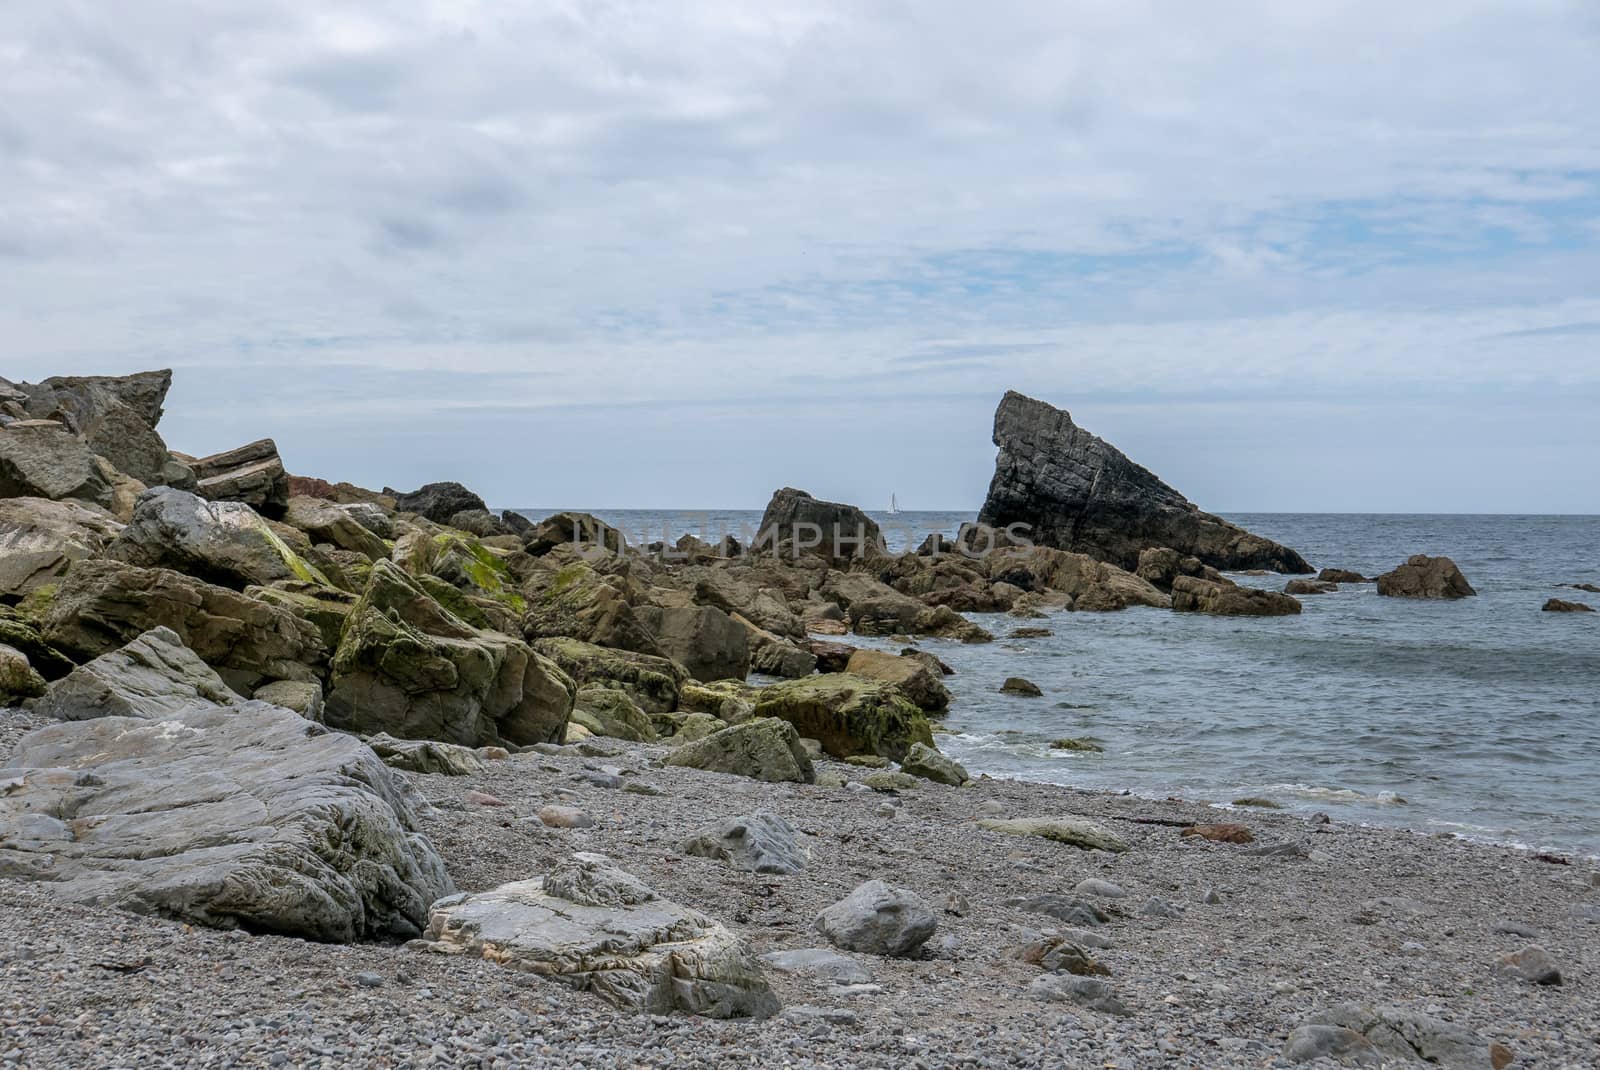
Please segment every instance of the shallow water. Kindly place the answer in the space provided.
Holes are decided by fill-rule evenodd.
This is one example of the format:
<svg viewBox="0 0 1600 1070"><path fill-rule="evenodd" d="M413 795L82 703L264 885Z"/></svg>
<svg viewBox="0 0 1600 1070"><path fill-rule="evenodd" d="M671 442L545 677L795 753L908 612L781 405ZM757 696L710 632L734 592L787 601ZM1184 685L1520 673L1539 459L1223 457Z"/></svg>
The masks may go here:
<svg viewBox="0 0 1600 1070"><path fill-rule="evenodd" d="M1303 599L1304 614L1292 618L1228 619L1141 609L1108 614L1060 613L1043 622L972 614L999 639L987 646L923 640L958 671L946 680L954 699L939 745L974 772L1159 796L1169 794L1221 803L1261 795L1291 809L1588 855L1600 855L1600 614L1543 614L1539 607L1551 595L1600 604L1600 597L1556 586L1576 582L1600 583L1600 517L1331 515L1260 514L1229 518L1300 551L1313 563L1375 575L1417 551L1452 556L1480 595L1447 604L1378 597L1370 583ZM757 512L600 511L628 533L737 530L760 521ZM901 513L895 544L937 530L952 534L970 513ZM1000 695L999 684L1011 674L1027 677L1044 688L1043 699ZM1105 747L1101 754L1051 750L1050 740L1084 736ZM1054 633L1045 639L1004 639L1021 624L1043 624ZM1284 577L1238 577L1240 582L1281 588ZM849 640L889 648L888 641Z"/></svg>

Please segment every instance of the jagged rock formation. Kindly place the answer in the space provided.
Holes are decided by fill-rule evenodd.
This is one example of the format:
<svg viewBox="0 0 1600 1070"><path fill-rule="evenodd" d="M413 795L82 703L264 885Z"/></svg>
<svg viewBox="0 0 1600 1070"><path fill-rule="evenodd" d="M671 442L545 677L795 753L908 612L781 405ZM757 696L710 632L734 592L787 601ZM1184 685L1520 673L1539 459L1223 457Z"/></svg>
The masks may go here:
<svg viewBox="0 0 1600 1070"><path fill-rule="evenodd" d="M266 516L281 517L289 499L289 478L283 466L274 441L268 437L227 451L195 460L191 466L198 481L196 491L200 496L213 501L245 502Z"/></svg>
<svg viewBox="0 0 1600 1070"><path fill-rule="evenodd" d="M1137 569L1141 552L1152 547L1167 547L1221 570L1265 569L1289 573L1308 573L1314 570L1298 553L1200 510L1178 492L1105 441L1076 426L1068 413L1010 390L996 410L993 439L999 450L995 473L978 519L981 524L1003 529L1012 524L1030 525L1021 534L1035 543L1087 554L1130 571Z"/></svg>
<svg viewBox="0 0 1600 1070"><path fill-rule="evenodd" d="M764 512L760 526L758 544L763 549L787 557L811 554L828 560L841 562L872 556L882 551L882 536L878 525L856 506L817 499L805 491L787 487L775 492Z"/></svg>

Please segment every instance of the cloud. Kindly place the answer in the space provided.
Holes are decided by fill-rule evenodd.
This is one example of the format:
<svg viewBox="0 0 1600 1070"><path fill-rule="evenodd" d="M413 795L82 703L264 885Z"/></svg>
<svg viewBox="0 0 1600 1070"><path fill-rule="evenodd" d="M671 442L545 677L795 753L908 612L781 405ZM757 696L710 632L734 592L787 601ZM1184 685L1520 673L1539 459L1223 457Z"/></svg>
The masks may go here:
<svg viewBox="0 0 1600 1070"><path fill-rule="evenodd" d="M144 0L136 20L71 0L14 0L0 8L0 184L7 377L170 364L251 390L229 402L207 381L204 396L281 422L270 432L290 440L311 420L360 419L378 457L404 470L434 463L412 444L420 411L583 414L669 412L701 460L650 485L686 499L788 461L794 445L764 438L736 462L715 441L739 407L786 413L869 398L874 418L847 429L861 451L927 452L960 427L980 470L988 463L987 412L1006 387L1032 388L1071 408L1139 396L1170 407L1123 430L1155 437L1226 393L1261 414L1331 389L1396 399L1449 396L1465 422L1487 417L1491 388L1544 384L1589 389L1600 377L1586 328L1600 316L1600 70L1592 5L1474 0L1247 2L1224 5L1001 1L978 11L954 0L808 4L297 0L233 8ZM916 496L971 503L983 485L945 459ZM622 446L583 457L567 486L584 488L630 462ZM451 424L480 455L505 440L505 426ZM1271 450L1242 457L1241 486L1264 486ZM197 417L191 431L212 446L245 428ZM527 465L485 475L510 491L543 480ZM348 444L331 435L304 465L336 468ZM1551 507L1581 505L1592 487L1551 487ZM1403 430L1393 430L1393 455L1416 453Z"/></svg>

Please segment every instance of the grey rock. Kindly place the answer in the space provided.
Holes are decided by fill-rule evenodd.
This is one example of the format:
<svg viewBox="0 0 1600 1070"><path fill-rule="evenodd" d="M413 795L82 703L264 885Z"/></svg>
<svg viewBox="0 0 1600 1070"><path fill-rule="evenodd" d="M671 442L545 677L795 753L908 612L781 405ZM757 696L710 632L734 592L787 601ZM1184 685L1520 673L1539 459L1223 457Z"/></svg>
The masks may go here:
<svg viewBox="0 0 1600 1070"><path fill-rule="evenodd" d="M768 953L762 956L762 961L778 972L804 975L839 985L852 984L870 984L875 980L872 972L858 960L828 948L808 948Z"/></svg>
<svg viewBox="0 0 1600 1070"><path fill-rule="evenodd" d="M242 701L213 670L183 644L179 636L167 628L154 628L121 648L88 662L50 685L35 711L68 722L111 716L155 720L188 710L240 705Z"/></svg>
<svg viewBox="0 0 1600 1070"><path fill-rule="evenodd" d="M156 429L172 379L172 371L163 369L122 376L74 376L52 377L35 384L18 384L30 417L61 421L79 436L91 451L107 459L116 469L145 484L192 485L193 478L182 464L176 463Z"/></svg>
<svg viewBox="0 0 1600 1070"><path fill-rule="evenodd" d="M593 817L578 807L556 804L549 804L539 809L537 817L545 826L553 828L588 828L596 825Z"/></svg>
<svg viewBox="0 0 1600 1070"><path fill-rule="evenodd" d="M1114 994L1108 984L1094 977L1079 976L1064 972L1043 974L1028 985L1028 994L1034 998L1045 1001L1067 1002L1095 1011L1116 1016L1128 1016L1133 1014Z"/></svg>
<svg viewBox="0 0 1600 1070"><path fill-rule="evenodd" d="M1563 983L1562 973L1554 959L1545 949L1535 946L1528 946L1516 952L1500 956L1495 962L1495 971L1502 975L1512 977L1535 984L1555 986Z"/></svg>
<svg viewBox="0 0 1600 1070"><path fill-rule="evenodd" d="M815 770L793 725L776 718L760 718L714 732L704 738L677 747L665 760L665 764L740 775L769 782L814 783Z"/></svg>
<svg viewBox="0 0 1600 1070"><path fill-rule="evenodd" d="M1070 925L1089 928L1101 925L1109 921L1109 915L1094 905L1086 901L1052 893L1012 898L1005 901L1004 905L1011 908L1053 917Z"/></svg>
<svg viewBox="0 0 1600 1070"><path fill-rule="evenodd" d="M288 498L282 519L285 523L302 531L315 543L326 543L343 550L360 553L372 561L388 556L389 550L380 531L392 531L392 525L385 513L370 503L341 504L318 498L296 496Z"/></svg>
<svg viewBox="0 0 1600 1070"><path fill-rule="evenodd" d="M971 778L964 766L924 743L918 742L912 744L901 764L901 772L938 783L958 787L969 782Z"/></svg>
<svg viewBox="0 0 1600 1070"><path fill-rule="evenodd" d="M636 611L639 621L653 633L661 654L683 665L692 678L705 682L726 679L744 680L749 671L750 659L748 631L720 609L709 606L688 606L671 608L639 607Z"/></svg>
<svg viewBox="0 0 1600 1070"><path fill-rule="evenodd" d="M60 424L14 424L0 428L0 498L33 497L52 500L73 499L103 507L112 507L114 500L113 471L109 464L96 456L84 442Z"/></svg>
<svg viewBox="0 0 1600 1070"><path fill-rule="evenodd" d="M487 764L477 750L462 745L426 740L398 739L383 732L366 738L375 753L390 767L416 773L455 776L479 775L487 771Z"/></svg>
<svg viewBox="0 0 1600 1070"><path fill-rule="evenodd" d="M1085 553L1128 570L1136 569L1141 551L1153 547L1167 547L1219 569L1268 569L1295 574L1314 571L1298 553L1204 512L1110 444L1076 426L1068 413L1010 390L995 413L993 441L999 449L994 477L979 515L979 523L998 529L1017 522L1030 525L1025 535L1036 544Z"/></svg>
<svg viewBox="0 0 1600 1070"><path fill-rule="evenodd" d="M1074 889L1075 894L1082 896L1091 896L1100 898L1117 899L1124 898L1127 894L1125 890L1116 884L1099 878L1088 878L1078 883Z"/></svg>
<svg viewBox="0 0 1600 1070"><path fill-rule="evenodd" d="M809 854L801 844L798 832L783 818L759 810L751 815L727 818L699 830L680 845L680 850L687 855L720 859L728 862L736 869L748 872L770 874L791 874L804 870Z"/></svg>
<svg viewBox="0 0 1600 1070"><path fill-rule="evenodd" d="M290 709L309 720L319 723L324 722L323 695L321 684L315 681L299 681L280 680L270 682L255 689L252 696L256 700Z"/></svg>
<svg viewBox="0 0 1600 1070"><path fill-rule="evenodd" d="M1301 1063L1326 1058L1347 1066L1362 1066L1381 1067L1383 1056L1363 1034L1341 1026L1306 1024L1297 1027L1290 1033L1282 1055L1290 1063Z"/></svg>
<svg viewBox="0 0 1600 1070"><path fill-rule="evenodd" d="M760 524L758 539L752 550L762 549L788 557L808 553L841 563L857 558L873 556L882 551L882 536L877 524L855 506L819 500L804 491L793 488L783 488L774 493L765 510Z"/></svg>
<svg viewBox="0 0 1600 1070"><path fill-rule="evenodd" d="M0 498L0 596L18 597L59 578L72 562L96 556L120 531L123 525L104 508L73 500L54 501L33 497Z"/></svg>
<svg viewBox="0 0 1600 1070"><path fill-rule="evenodd" d="M120 906L138 913L157 913L195 924L276 933L334 942L416 936L426 919L428 904L453 890L440 857L418 828L405 792L371 749L352 737L330 733L288 710L248 701L234 706L184 709L155 720L110 716L51 725L23 736L8 764L9 790L0 796L0 878L47 881L51 894L70 901ZM74 814L71 824L53 815Z"/></svg>
<svg viewBox="0 0 1600 1070"><path fill-rule="evenodd" d="M1087 819L1073 816L1038 818L984 819L977 821L978 828L1014 835L1035 836L1087 850L1124 851L1128 849L1127 843L1114 833Z"/></svg>
<svg viewBox="0 0 1600 1070"><path fill-rule="evenodd" d="M289 480L273 440L268 437L224 452L197 459L190 465L196 479L195 492L207 500L245 503L264 515L276 518L283 515L289 499Z"/></svg>
<svg viewBox="0 0 1600 1070"><path fill-rule="evenodd" d="M1532 926L1521 922L1510 920L1502 920L1495 923L1492 928L1493 933L1517 936L1527 939L1535 939L1538 935L1538 930Z"/></svg>
<svg viewBox="0 0 1600 1070"><path fill-rule="evenodd" d="M1454 1070L1492 1070L1489 1043L1466 1028L1402 1007L1393 1005L1374 1007L1347 1003L1329 1008L1313 1016L1306 1024L1337 1026L1362 1034L1385 1058L1436 1064Z"/></svg>
<svg viewBox="0 0 1600 1070"><path fill-rule="evenodd" d="M326 579L293 551L248 504L229 501L210 501L172 487L157 487L140 494L128 524L106 550L106 557L142 567L167 567L219 585L240 589L251 584L269 585L276 581L299 579L326 583Z"/></svg>
<svg viewBox="0 0 1600 1070"><path fill-rule="evenodd" d="M1139 914L1146 916L1165 918L1176 918L1182 916L1182 909L1176 905L1159 897L1149 897L1140 909Z"/></svg>
<svg viewBox="0 0 1600 1070"><path fill-rule="evenodd" d="M459 483L453 482L439 482L426 485L410 493L399 492L387 487L382 493L395 499L397 509L404 512L416 513L435 523L446 524L456 513L468 510L487 510L486 505L482 499Z"/></svg>
<svg viewBox="0 0 1600 1070"><path fill-rule="evenodd" d="M678 1011L713 1017L767 1017L779 1011L779 1002L764 978L757 960L735 934L705 915L659 897L653 890L600 855L578 852L542 878L506 884L487 892L449 897L434 904L426 934L418 947L442 953L480 955L497 963L592 993L625 1010L662 1015Z"/></svg>
<svg viewBox="0 0 1600 1070"><path fill-rule="evenodd" d="M881 880L870 880L860 885L845 898L822 911L817 917L816 928L836 946L849 950L891 957L910 957L933 935L937 925L936 916L921 899L910 891L894 888Z"/></svg>

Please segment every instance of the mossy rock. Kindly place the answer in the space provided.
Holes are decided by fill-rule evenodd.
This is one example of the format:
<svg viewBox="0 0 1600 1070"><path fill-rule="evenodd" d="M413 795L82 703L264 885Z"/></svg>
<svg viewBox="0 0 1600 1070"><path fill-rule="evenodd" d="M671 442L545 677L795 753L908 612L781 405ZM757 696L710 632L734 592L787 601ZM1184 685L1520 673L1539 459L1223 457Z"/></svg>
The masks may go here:
<svg viewBox="0 0 1600 1070"><path fill-rule="evenodd" d="M334 587L290 581L270 586L250 586L243 592L248 596L286 610L316 627L327 650L334 651L338 648L346 622L357 601L356 595Z"/></svg>
<svg viewBox="0 0 1600 1070"><path fill-rule="evenodd" d="M567 637L602 646L660 657L664 654L652 634L639 619L624 589L583 561L574 561L553 573L533 578L524 588L527 609L522 621L523 633L531 640Z"/></svg>
<svg viewBox="0 0 1600 1070"><path fill-rule="evenodd" d="M896 792L916 789L922 783L916 776L900 771L884 769L867 774L861 782L876 792Z"/></svg>
<svg viewBox="0 0 1600 1070"><path fill-rule="evenodd" d="M723 680L705 684L693 682L686 683L681 690L679 704L680 710L705 712L732 724L741 723L755 716L755 697L759 694L758 690L735 680Z"/></svg>
<svg viewBox="0 0 1600 1070"><path fill-rule="evenodd" d="M727 723L708 713L696 711L684 715L676 727L672 740L675 745L703 739L729 726Z"/></svg>
<svg viewBox="0 0 1600 1070"><path fill-rule="evenodd" d="M533 641L533 648L553 660L582 687L590 684L626 691L644 711L649 713L677 710L681 691L688 678L682 667L666 658L604 647L569 638L546 638Z"/></svg>
<svg viewBox="0 0 1600 1070"><path fill-rule="evenodd" d="M1266 809L1282 809L1280 804L1270 799L1261 797L1242 797L1232 801L1232 806Z"/></svg>
<svg viewBox="0 0 1600 1070"><path fill-rule="evenodd" d="M950 786L960 787L971 779L964 767L930 746L918 743L913 745L901 765L901 772L910 775Z"/></svg>
<svg viewBox="0 0 1600 1070"><path fill-rule="evenodd" d="M763 718L723 729L704 738L676 748L665 760L668 765L734 774L768 782L786 782L811 783L815 782L815 770L799 740L799 735L792 725L774 718Z"/></svg>
<svg viewBox="0 0 1600 1070"><path fill-rule="evenodd" d="M904 759L913 743L933 744L932 730L924 713L894 685L846 673L833 673L775 684L758 691L755 712L756 717L778 717L794 725L801 734L818 740L829 755L838 758L871 753L897 761Z"/></svg>
<svg viewBox="0 0 1600 1070"><path fill-rule="evenodd" d="M25 618L8 607L0 606L0 643L16 649L26 657L33 670L47 681L59 679L72 671L75 666L74 661L56 647L45 640L33 620Z"/></svg>
<svg viewBox="0 0 1600 1070"><path fill-rule="evenodd" d="M1065 737L1051 741L1049 749L1068 751L1102 753L1104 749L1101 745L1086 738Z"/></svg>
<svg viewBox="0 0 1600 1070"><path fill-rule="evenodd" d="M651 717L642 711L627 692L616 689L586 686L578 691L572 716L579 719L596 734L636 742L652 743L657 741L658 735Z"/></svg>

